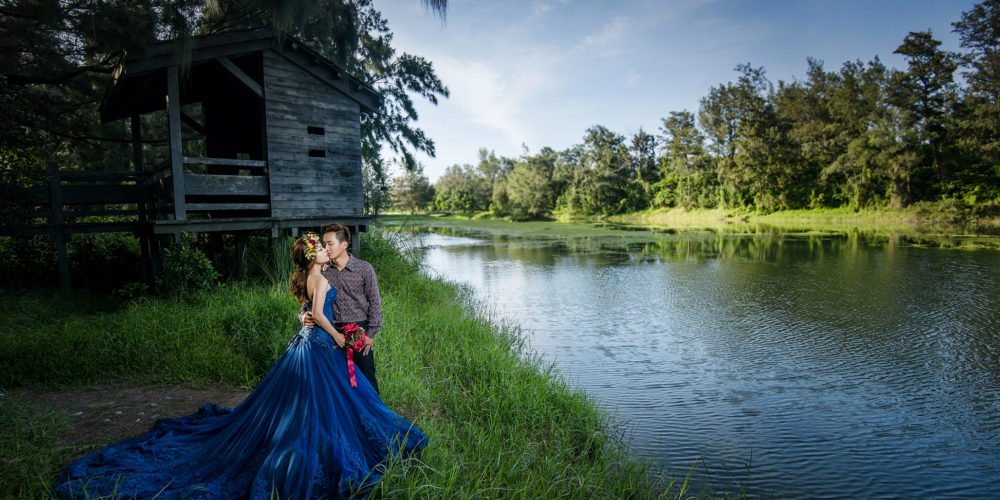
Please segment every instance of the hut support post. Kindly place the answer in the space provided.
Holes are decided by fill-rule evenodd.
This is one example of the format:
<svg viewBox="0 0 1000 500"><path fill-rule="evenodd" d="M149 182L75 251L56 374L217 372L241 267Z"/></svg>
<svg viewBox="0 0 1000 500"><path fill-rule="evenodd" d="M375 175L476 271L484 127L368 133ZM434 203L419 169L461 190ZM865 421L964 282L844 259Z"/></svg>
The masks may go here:
<svg viewBox="0 0 1000 500"><path fill-rule="evenodd" d="M185 181L183 169L183 155L181 129L181 120L178 67L174 65L167 68L167 80L168 93L167 97L170 153L173 189L174 212L175 220L186 220Z"/></svg>
<svg viewBox="0 0 1000 500"><path fill-rule="evenodd" d="M234 246L236 251L234 258L236 262L235 268L236 276L240 279L246 278L248 269L247 262L247 255L250 233L247 231L239 231L234 234Z"/></svg>
<svg viewBox="0 0 1000 500"><path fill-rule="evenodd" d="M52 237L57 253L57 261L60 285L61 289L66 289L70 288L70 280L66 236L63 225L64 221L62 207L62 197L58 167L54 161L50 161L48 165L49 173L51 220L53 230Z"/></svg>
<svg viewBox="0 0 1000 500"><path fill-rule="evenodd" d="M152 284L153 274L150 252L150 244L146 226L148 222L148 204L146 200L149 196L145 196L142 200L137 203L139 225L138 229L140 256L142 265L143 281L148 284ZM142 152L141 133L141 121L139 115L133 114L130 118L130 123L132 135L133 161L133 167L137 174L136 183L137 188L143 193L147 192L147 179L144 173L145 169Z"/></svg>
<svg viewBox="0 0 1000 500"><path fill-rule="evenodd" d="M354 255L359 255L360 251L360 240L359 225L352 225L351 229L354 236L351 240L351 253Z"/></svg>
<svg viewBox="0 0 1000 500"><path fill-rule="evenodd" d="M164 270L162 238L158 237L154 235L149 239L151 259L152 276L161 276Z"/></svg>

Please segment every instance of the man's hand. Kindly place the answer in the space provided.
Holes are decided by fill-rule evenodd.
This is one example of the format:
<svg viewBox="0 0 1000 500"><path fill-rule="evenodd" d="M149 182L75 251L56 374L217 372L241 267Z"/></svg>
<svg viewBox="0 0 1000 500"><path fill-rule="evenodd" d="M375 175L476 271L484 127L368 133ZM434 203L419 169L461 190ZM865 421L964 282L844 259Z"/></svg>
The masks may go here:
<svg viewBox="0 0 1000 500"><path fill-rule="evenodd" d="M374 337L366 336L364 342L364 346L362 350L362 354L367 356L371 351L373 347L374 341Z"/></svg>
<svg viewBox="0 0 1000 500"><path fill-rule="evenodd" d="M305 327L311 328L315 326L315 323L311 311L307 311L302 315L300 319L302 323Z"/></svg>

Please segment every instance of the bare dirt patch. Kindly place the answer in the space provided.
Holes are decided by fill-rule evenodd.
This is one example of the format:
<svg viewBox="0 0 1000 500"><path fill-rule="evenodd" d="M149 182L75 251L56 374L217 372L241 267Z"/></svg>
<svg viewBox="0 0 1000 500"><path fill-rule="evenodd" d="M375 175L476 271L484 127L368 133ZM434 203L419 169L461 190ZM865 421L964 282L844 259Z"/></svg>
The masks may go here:
<svg viewBox="0 0 1000 500"><path fill-rule="evenodd" d="M205 403L214 403L221 407L236 407L250 392L245 389L208 386L195 387L177 386L137 386L105 384L58 391L45 391L28 388L12 390L7 394L30 402L36 411L54 410L65 416L68 427L59 440L59 446L77 446L106 445L146 432L159 418L175 418L194 413Z"/></svg>

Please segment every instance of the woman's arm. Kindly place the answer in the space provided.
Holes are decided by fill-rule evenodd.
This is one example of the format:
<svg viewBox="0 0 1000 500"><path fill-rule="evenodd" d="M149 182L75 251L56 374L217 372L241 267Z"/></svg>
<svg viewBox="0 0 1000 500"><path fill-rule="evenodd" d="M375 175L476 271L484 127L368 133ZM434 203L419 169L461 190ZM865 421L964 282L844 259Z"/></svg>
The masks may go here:
<svg viewBox="0 0 1000 500"><path fill-rule="evenodd" d="M346 340L343 334L337 331L323 313L323 307L326 295L330 287L326 279L310 276L307 282L307 287L310 292L312 304L312 315L316 324L330 335L338 346L342 348L346 345Z"/></svg>

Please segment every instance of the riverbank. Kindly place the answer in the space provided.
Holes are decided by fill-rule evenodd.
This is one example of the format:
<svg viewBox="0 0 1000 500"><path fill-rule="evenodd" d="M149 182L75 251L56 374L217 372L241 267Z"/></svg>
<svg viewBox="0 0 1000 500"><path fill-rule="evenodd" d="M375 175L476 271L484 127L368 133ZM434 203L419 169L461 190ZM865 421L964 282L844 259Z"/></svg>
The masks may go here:
<svg viewBox="0 0 1000 500"><path fill-rule="evenodd" d="M569 214L556 214L546 221L573 223L615 222L665 227L710 227L735 226L747 224L764 224L784 228L807 228L820 231L858 228L891 231L916 231L946 234L1000 234L1000 216L976 216L956 207L954 202L925 202L900 209L880 208L857 210L845 207L831 208L784 210L768 213L749 212L735 209L703 209L661 208L609 216L580 216ZM445 220L463 220L478 224L491 220L515 222L508 217L498 217L487 211L466 213L428 214L409 215L391 212L385 215L391 219L423 217ZM543 221L515 221L525 225Z"/></svg>
<svg viewBox="0 0 1000 500"><path fill-rule="evenodd" d="M960 224L956 214L943 205L934 204L909 207L901 210L884 209L857 211L846 209L789 210L767 214L749 213L720 209L661 209L610 216L560 217L548 220L516 221L494 216L488 212L444 215L412 215L392 214L380 216L380 222L388 226L429 226L444 229L450 228L494 234L585 238L607 236L628 239L650 240L651 234L668 235L685 232L736 235L759 234L794 235L841 235L887 241L898 244L964 249L1000 249L1000 219L978 219L975 224Z"/></svg>
<svg viewBox="0 0 1000 500"><path fill-rule="evenodd" d="M620 429L580 390L571 388L528 350L519 330L492 318L459 287L426 277L383 236L365 235L363 257L373 263L379 276L384 310L384 329L378 344L379 379L387 406L415 422L433 441L417 460L390 463L373 497L408 498L441 497L606 498L650 498L686 496L683 484L654 481L645 465L630 457L620 439ZM0 400L0 498L44 498L55 473L72 459L121 437L116 435L98 436L90 443L67 443L66 435L73 432L73 418L52 408L40 412L24 387L42 395L111 382L117 387L146 387L155 403L157 388L212 387L238 394L257 383L284 348L288 338L297 329L295 301L287 293L286 285L236 283L182 298L141 298L123 304L110 297L82 292L67 294L41 290L1 290L0 297L8 311L0 328L0 386L9 390Z"/></svg>
<svg viewBox="0 0 1000 500"><path fill-rule="evenodd" d="M1000 217L990 218L972 218L949 203L927 203L912 205L903 209L884 208L857 210L846 208L833 208L786 210L769 213L744 212L720 209L657 209L608 217L613 220L661 225L745 224L765 224L786 228L810 228L816 230L876 229L888 231L915 231L927 233L950 234L986 233L995 234L1000 227Z"/></svg>

